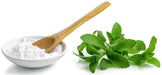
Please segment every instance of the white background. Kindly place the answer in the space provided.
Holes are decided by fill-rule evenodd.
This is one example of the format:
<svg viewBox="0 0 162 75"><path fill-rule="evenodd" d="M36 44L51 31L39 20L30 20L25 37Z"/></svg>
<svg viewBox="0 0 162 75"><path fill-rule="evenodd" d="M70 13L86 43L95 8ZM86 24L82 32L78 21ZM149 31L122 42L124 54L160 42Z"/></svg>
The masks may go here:
<svg viewBox="0 0 162 75"><path fill-rule="evenodd" d="M143 40L146 44L148 46L151 37L154 35L158 38L157 46L155 51L155 55L162 63L162 37L161 33L162 31L161 27L162 23L162 0L108 0L111 2L111 6L101 13L81 26L64 39L64 41L67 45L68 52L56 63L51 66L39 69L27 69L16 66L5 58L1 52L0 55L0 75L53 75L89 75L93 74L88 70L88 65L89 64L85 63L73 54L72 51L77 52L76 48L81 42L80 37L82 34L91 33L95 30L102 30L103 32L110 31L114 23L117 22L121 24L125 37L139 40ZM70 25L91 10L101 3L106 0L0 0L0 48L8 41L15 38L19 38L19 37L36 35L41 36L47 36L55 33L61 30ZM150 75L157 74L162 75L162 68L158 68L153 66L148 66L138 67L133 65L128 68L124 69L113 67L106 70L102 71L97 68L95 75L118 75L116 74L125 75L134 75L145 74Z"/></svg>

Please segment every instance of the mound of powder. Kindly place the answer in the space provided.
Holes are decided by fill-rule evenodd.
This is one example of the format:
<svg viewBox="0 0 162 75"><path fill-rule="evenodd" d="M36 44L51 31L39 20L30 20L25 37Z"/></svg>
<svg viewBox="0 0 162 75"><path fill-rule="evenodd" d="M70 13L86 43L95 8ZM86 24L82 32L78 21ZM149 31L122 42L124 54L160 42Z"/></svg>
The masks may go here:
<svg viewBox="0 0 162 75"><path fill-rule="evenodd" d="M49 53L45 53L45 49L40 49L39 47L35 46L32 45L32 43L40 39L30 38L25 38L21 40L20 43L19 43L11 48L12 49L9 49L6 51L7 55L11 56L12 57L20 59L33 60L37 59L48 58L52 56L56 56L60 54L62 51L62 46L60 45L57 46L53 51Z"/></svg>

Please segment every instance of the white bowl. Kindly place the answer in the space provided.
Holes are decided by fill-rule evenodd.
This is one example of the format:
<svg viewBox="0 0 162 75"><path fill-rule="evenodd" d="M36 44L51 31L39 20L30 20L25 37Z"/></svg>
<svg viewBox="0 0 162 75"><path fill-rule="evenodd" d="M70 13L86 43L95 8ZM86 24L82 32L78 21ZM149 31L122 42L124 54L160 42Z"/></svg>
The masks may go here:
<svg viewBox="0 0 162 75"><path fill-rule="evenodd" d="M48 66L54 63L64 55L67 49L66 50L66 46L64 42L61 42L60 44L62 47L62 53L59 54L61 55L56 56L52 56L49 58L45 58L33 60L26 60L25 58L25 60L12 57L6 54L5 50L12 48L13 46L19 43L21 39L26 38L44 38L41 36L29 36L27 37L20 38L13 40L12 40L6 43L2 48L2 52L6 58L15 64L23 67L30 68L38 68Z"/></svg>

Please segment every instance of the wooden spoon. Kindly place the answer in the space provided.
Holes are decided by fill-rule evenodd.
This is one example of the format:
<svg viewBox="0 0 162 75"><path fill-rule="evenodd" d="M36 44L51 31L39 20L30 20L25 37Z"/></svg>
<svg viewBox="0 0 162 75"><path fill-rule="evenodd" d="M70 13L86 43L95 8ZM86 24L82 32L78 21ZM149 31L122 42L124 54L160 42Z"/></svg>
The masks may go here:
<svg viewBox="0 0 162 75"><path fill-rule="evenodd" d="M34 46L37 46L42 49L46 49L46 51L44 52L48 53L52 51L65 37L77 28L84 23L98 14L110 5L111 4L107 1L103 3L97 7L87 14L74 23L70 26L64 29L63 30L52 35L39 40L33 43Z"/></svg>

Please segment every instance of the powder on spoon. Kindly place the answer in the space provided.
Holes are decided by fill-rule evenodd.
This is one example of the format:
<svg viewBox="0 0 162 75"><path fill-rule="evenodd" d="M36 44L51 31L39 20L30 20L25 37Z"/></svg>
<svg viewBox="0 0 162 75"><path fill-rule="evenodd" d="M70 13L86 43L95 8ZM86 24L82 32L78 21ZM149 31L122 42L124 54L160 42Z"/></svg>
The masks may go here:
<svg viewBox="0 0 162 75"><path fill-rule="evenodd" d="M62 46L60 45L57 46L53 51L49 53L45 53L45 49L40 49L39 47L35 46L32 45L32 43L40 39L32 38L25 38L21 40L20 43L19 43L11 48L11 49L6 50L7 55L11 56L12 57L20 59L33 60L37 59L48 58L52 56L56 56L60 54L62 51Z"/></svg>

